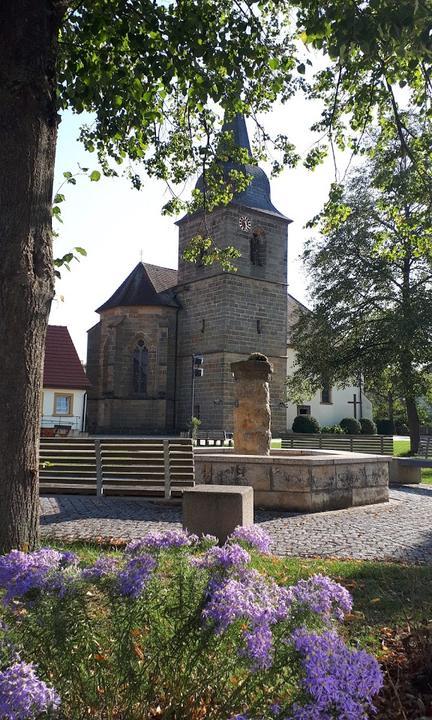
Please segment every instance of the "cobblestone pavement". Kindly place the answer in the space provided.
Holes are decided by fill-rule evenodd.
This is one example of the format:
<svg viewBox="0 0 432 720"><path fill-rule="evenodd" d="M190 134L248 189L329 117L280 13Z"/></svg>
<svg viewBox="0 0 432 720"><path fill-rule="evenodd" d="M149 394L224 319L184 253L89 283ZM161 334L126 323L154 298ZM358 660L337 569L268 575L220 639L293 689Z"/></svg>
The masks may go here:
<svg viewBox="0 0 432 720"><path fill-rule="evenodd" d="M313 556L400 561L412 563L432 563L432 486L405 486L390 491L391 499L389 503L329 512L310 514L257 510L254 519L272 536L274 552L279 555L292 556ZM41 537L59 540L131 539L143 536L148 531L179 527L181 523L181 506L146 499L104 498L62 495L41 498Z"/></svg>

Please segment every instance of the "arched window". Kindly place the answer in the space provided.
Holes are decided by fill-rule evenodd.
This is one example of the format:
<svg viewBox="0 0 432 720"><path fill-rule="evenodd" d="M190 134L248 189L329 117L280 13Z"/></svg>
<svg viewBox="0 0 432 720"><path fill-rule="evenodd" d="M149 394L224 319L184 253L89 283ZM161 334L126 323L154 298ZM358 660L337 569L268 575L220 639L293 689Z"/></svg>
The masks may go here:
<svg viewBox="0 0 432 720"><path fill-rule="evenodd" d="M133 353L133 385L134 393L141 395L145 394L147 391L148 358L148 351L143 340L138 340Z"/></svg>

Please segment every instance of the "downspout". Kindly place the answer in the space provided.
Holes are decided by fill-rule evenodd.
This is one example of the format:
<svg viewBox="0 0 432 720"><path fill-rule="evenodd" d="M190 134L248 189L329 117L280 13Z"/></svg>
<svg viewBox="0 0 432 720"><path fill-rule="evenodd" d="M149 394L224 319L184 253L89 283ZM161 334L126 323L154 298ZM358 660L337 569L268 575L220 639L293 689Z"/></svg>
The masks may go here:
<svg viewBox="0 0 432 720"><path fill-rule="evenodd" d="M173 430L175 434L177 430L177 406L176 402L177 394L177 369L178 347L178 314L180 309L178 306L176 309L175 336L175 344L174 367L174 383L173 402L174 406L173 421ZM175 294L175 298L177 301L177 294Z"/></svg>
<svg viewBox="0 0 432 720"><path fill-rule="evenodd" d="M87 403L87 391L85 391L83 398L83 408L82 417L81 428L81 432L85 432L86 424Z"/></svg>

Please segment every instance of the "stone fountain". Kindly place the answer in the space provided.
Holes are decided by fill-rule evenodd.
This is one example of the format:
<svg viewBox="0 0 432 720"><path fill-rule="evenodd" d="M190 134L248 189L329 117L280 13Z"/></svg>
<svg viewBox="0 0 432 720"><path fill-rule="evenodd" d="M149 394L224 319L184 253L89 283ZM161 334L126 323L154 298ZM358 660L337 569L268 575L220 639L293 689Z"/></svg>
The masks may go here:
<svg viewBox="0 0 432 720"><path fill-rule="evenodd" d="M269 383L273 369L266 356L254 353L247 360L231 363L231 369L235 380L234 448L196 448L195 453L195 479L198 484L252 486L254 491L255 506L276 509L312 512L323 511L384 502L388 500L389 464L391 457L347 452L306 449L271 449L271 417Z"/></svg>

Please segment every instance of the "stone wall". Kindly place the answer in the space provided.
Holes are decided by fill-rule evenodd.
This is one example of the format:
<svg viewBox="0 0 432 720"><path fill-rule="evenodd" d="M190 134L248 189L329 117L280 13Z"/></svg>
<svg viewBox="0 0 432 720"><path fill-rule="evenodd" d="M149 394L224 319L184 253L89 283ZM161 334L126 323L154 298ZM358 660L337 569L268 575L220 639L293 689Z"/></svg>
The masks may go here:
<svg viewBox="0 0 432 720"><path fill-rule="evenodd" d="M164 433L174 430L175 363L176 341L176 309L167 307L134 307L111 308L101 314L101 322L89 332L87 364L92 385L89 394L88 410L89 430L96 432ZM133 352L138 339L143 340L148 351L148 371L147 392L141 396L137 396L133 387Z"/></svg>
<svg viewBox="0 0 432 720"><path fill-rule="evenodd" d="M290 451L274 450L270 457L243 455L237 455L228 449L222 450L196 449L195 454L195 479L197 484L234 485L251 485L254 489L255 506L260 507L297 511L314 512L378 503L388 501L389 467L390 457L306 450Z"/></svg>

